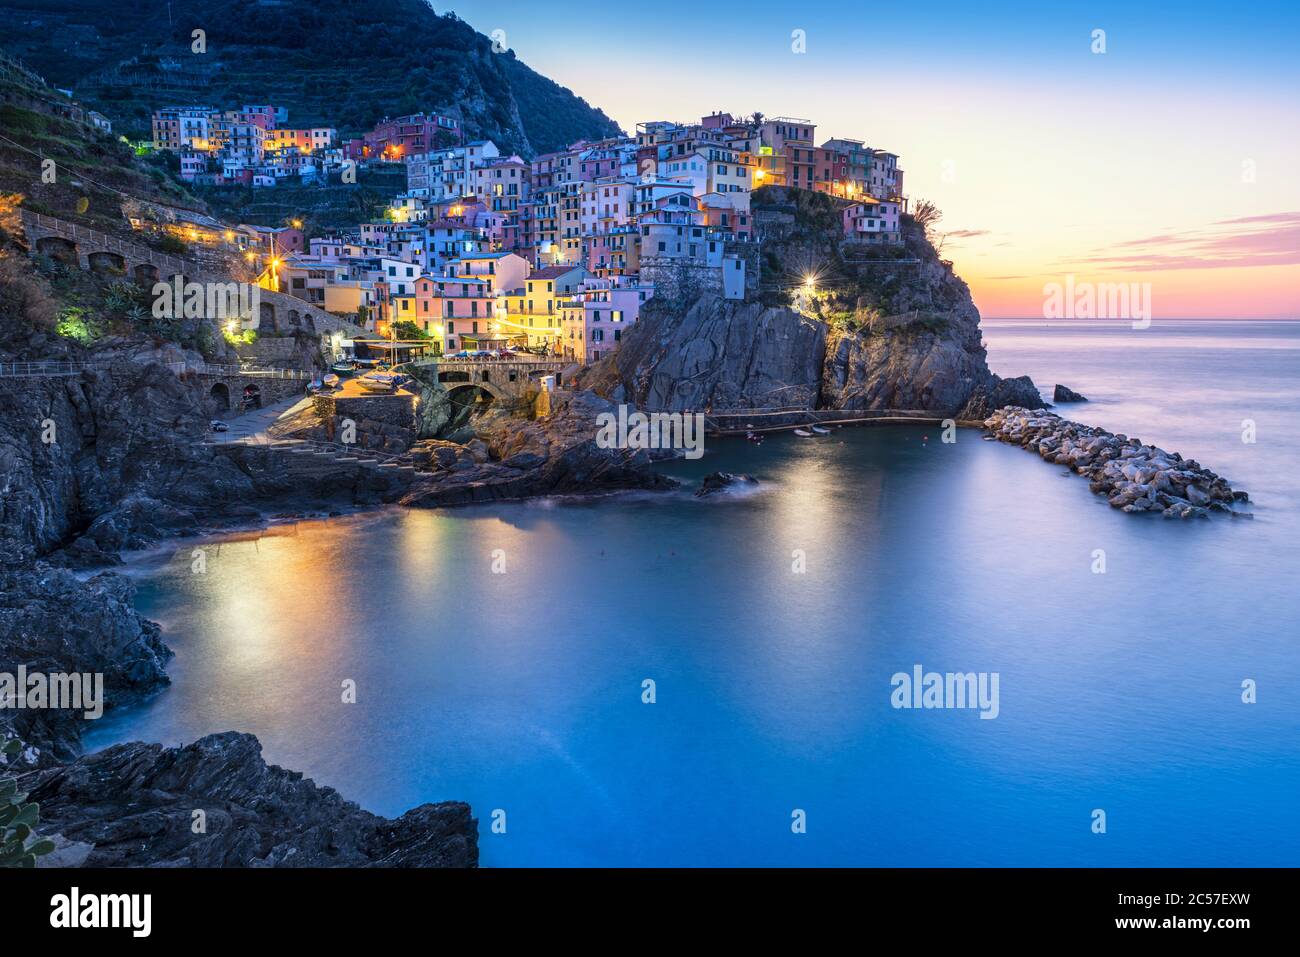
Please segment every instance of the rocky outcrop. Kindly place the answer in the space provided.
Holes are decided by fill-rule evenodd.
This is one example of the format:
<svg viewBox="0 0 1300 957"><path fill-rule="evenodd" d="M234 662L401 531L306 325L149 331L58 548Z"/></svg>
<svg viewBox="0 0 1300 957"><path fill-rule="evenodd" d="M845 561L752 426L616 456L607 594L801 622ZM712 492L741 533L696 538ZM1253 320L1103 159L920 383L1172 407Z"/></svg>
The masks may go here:
<svg viewBox="0 0 1300 957"><path fill-rule="evenodd" d="M1087 398L1063 385L1059 383L1055 385L1053 395L1053 402L1087 402Z"/></svg>
<svg viewBox="0 0 1300 957"><path fill-rule="evenodd" d="M616 401L630 401L646 411L715 411L788 407L854 410L924 410L965 419L982 419L995 408L1012 403L1041 404L1037 390L1028 378L1003 379L989 370L979 327L979 314L964 283L938 255L919 225L906 221L903 244L866 253L842 250L839 216L831 199L773 187L755 192L755 220L766 232L762 258L766 290L760 302L725 300L715 295L652 298L642 309L637 323L624 333L619 349L584 373L580 384ZM790 277L802 275L809 262L821 263L821 292L801 293L788 306Z"/></svg>
<svg viewBox="0 0 1300 957"><path fill-rule="evenodd" d="M422 480L401 501L405 506L434 507L546 495L603 492L627 489L665 489L675 487L674 481L651 470L651 455L645 450L600 448L595 440L599 429L597 418L602 413L616 414L617 406L591 392L557 393L549 417L531 420L505 414L485 417L474 425L478 438L464 445L434 440L422 443L416 448L428 448L433 474Z"/></svg>
<svg viewBox="0 0 1300 957"><path fill-rule="evenodd" d="M962 420L981 420L993 414L996 410L1009 406L1036 408L1043 406L1041 394L1029 375L1006 379L991 373L990 377L975 388L956 417Z"/></svg>
<svg viewBox="0 0 1300 957"><path fill-rule="evenodd" d="M121 360L74 377L0 380L0 465L6 486L0 501L0 563L23 564L62 547L61 560L84 567L109 561L119 549L146 546L209 517L219 517L227 504L251 498L252 486L247 476L200 444L206 425L201 384L179 378L163 365Z"/></svg>
<svg viewBox="0 0 1300 957"><path fill-rule="evenodd" d="M210 735L182 748L136 743L118 745L81 758L66 766L24 775L19 783L40 806L40 831L91 848L83 863L92 867L189 866L204 867L476 867L478 862L477 825L467 804L456 802L421 805L394 819L380 818L298 773L265 763L258 740L252 735L228 732ZM202 811L203 828L196 834L196 812Z"/></svg>
<svg viewBox="0 0 1300 957"><path fill-rule="evenodd" d="M1091 491L1106 496L1110 505L1130 513L1155 511L1167 518L1206 517L1210 511L1232 512L1233 503L1249 501L1247 492L1232 489L1226 480L1194 461L1130 437L1069 421L1041 409L1007 408L997 411L984 423L994 438L1035 451L1046 460L1065 466L1089 478Z"/></svg>
<svg viewBox="0 0 1300 957"><path fill-rule="evenodd" d="M33 569L0 571L0 672L15 674L19 665L25 665L29 672L103 674L104 705L109 708L137 700L169 684L164 665L172 653L161 640L159 626L136 613L133 607L134 586L128 579L107 572L82 582L67 570L40 565ZM32 748L29 758L42 765L74 758L80 750L81 733L85 723L83 709L7 708L0 710L0 722Z"/></svg>
<svg viewBox="0 0 1300 957"><path fill-rule="evenodd" d="M981 352L971 350L961 336L907 326L880 333L853 333L838 331L830 333L821 391L823 407L838 409L921 409L952 413L963 406L976 388L991 381Z"/></svg>
<svg viewBox="0 0 1300 957"><path fill-rule="evenodd" d="M757 479L747 474L743 474L724 472L715 472L707 475L702 479L700 486L694 493L696 497L705 497L738 487L754 486L758 484Z"/></svg>
<svg viewBox="0 0 1300 957"><path fill-rule="evenodd" d="M716 296L704 296L688 304L652 298L643 308L637 323L627 332L614 355L589 369L579 384L619 402L630 402L645 411L697 411L788 406L812 407L818 402L828 327L787 307L726 300Z"/></svg>

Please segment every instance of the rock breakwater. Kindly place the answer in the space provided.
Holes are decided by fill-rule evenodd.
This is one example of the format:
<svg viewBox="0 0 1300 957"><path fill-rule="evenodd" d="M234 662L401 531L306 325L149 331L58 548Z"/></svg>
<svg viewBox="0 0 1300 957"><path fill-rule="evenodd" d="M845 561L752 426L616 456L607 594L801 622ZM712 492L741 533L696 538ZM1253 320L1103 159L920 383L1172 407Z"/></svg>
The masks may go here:
<svg viewBox="0 0 1300 957"><path fill-rule="evenodd" d="M1037 452L1041 457L1089 478L1091 491L1106 496L1110 505L1129 513L1158 512L1167 518L1207 517L1213 511L1243 515L1233 509L1234 504L1250 501L1246 491L1232 489L1226 480L1192 460L1125 435L1067 420L1045 410L1008 407L996 411L983 423L993 438Z"/></svg>

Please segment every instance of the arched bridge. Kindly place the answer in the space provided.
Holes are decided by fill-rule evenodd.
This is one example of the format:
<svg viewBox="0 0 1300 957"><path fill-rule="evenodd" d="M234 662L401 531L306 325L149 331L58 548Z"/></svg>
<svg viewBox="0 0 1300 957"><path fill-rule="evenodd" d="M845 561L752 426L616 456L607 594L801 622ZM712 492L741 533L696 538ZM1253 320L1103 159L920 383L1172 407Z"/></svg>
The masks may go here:
<svg viewBox="0 0 1300 957"><path fill-rule="evenodd" d="M234 278L215 272L211 267L178 257L83 226L21 208L20 212L29 251L34 255L45 255L90 271L119 275L148 286L160 281L172 281L178 274L186 282L232 282ZM360 326L286 293L258 289L259 308L255 326L263 335L284 335L301 332L325 335L337 332L348 338L365 333Z"/></svg>
<svg viewBox="0 0 1300 957"><path fill-rule="evenodd" d="M557 360L497 359L469 359L463 360L434 358L413 361L407 365L425 369L436 368L437 379L449 393L468 387L478 387L499 399L516 400L526 398L529 393L540 390L540 380L545 376L554 375L559 386L563 368L572 363Z"/></svg>

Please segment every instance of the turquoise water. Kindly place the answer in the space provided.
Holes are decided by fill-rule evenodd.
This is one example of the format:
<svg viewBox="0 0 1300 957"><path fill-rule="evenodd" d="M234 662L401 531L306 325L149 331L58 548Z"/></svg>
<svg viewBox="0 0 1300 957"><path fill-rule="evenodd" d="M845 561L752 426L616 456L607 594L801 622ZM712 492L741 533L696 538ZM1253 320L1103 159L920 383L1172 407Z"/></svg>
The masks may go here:
<svg viewBox="0 0 1300 957"><path fill-rule="evenodd" d="M1065 470L966 430L949 446L926 428L845 429L823 438L712 442L704 460L665 467L685 479L720 468L756 474L758 492L724 499L636 495L576 504L545 501L433 513L392 511L294 526L271 536L209 543L206 574L191 574L193 545L138 565L141 611L161 621L175 654L171 688L147 705L98 724L91 747L134 738L176 743L227 728L257 733L269 760L298 770L384 815L430 800L467 799L480 819L483 865L985 865L1282 865L1300 860L1295 807L1300 781L1300 599L1296 599L1300 324L1159 323L1142 333L1123 325L986 323L991 364L1000 372L1062 382L1094 399L1067 414L1192 455L1252 493L1254 519L1177 522L1118 513ZM999 673L999 716L983 721L975 710L901 710L890 706L892 674L925 670ZM1242 680L1258 682L1258 704L1241 703ZM1258 441L1241 443L1242 419L1255 420ZM1091 833L1094 808L1106 811L1106 834ZM356 704L340 701L345 679L356 681ZM493 810L505 811L506 833L491 832ZM1095 549L1106 551L1106 574L1093 574ZM655 681L655 704L642 703L643 680ZM806 833L791 832L794 811L806 813ZM791 571L799 549L807 571Z"/></svg>

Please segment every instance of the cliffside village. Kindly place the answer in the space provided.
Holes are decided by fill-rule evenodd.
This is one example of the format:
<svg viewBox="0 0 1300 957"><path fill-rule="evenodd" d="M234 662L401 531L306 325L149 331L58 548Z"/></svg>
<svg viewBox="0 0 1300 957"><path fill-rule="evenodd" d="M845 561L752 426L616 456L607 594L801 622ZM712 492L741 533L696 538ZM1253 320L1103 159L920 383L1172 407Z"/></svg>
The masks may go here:
<svg viewBox="0 0 1300 957"><path fill-rule="evenodd" d="M376 335L431 354L516 346L585 363L609 355L654 292L688 285L739 300L756 289L758 266L750 206L751 190L769 185L821 191L841 200L844 237L866 243L899 243L899 215L908 209L897 155L852 139L828 139L816 146L815 123L803 119L714 113L695 123L656 121L639 124L634 135L575 144L527 161L485 140L465 142L457 118L428 112L383 120L364 136L339 143L333 128L289 128L285 109L256 105L223 112L200 106L159 110L153 116L153 148L178 153L184 178L201 185L273 186L286 177L327 180L364 166L402 164L408 188L393 199L384 219L306 241L299 221L279 228L190 224L188 239L232 245L260 270L259 284L356 319Z"/></svg>

